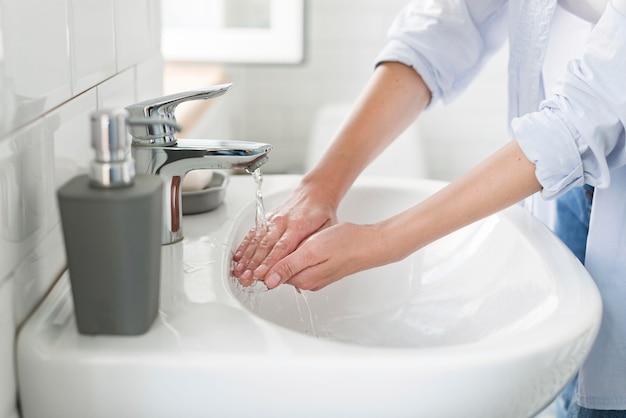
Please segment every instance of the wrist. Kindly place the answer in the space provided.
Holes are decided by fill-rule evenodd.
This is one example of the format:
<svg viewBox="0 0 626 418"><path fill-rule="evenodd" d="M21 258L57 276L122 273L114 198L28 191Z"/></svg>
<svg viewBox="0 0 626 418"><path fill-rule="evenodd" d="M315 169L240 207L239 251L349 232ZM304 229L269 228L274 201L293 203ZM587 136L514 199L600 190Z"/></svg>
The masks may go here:
<svg viewBox="0 0 626 418"><path fill-rule="evenodd" d="M392 263L400 261L404 259L422 247L416 238L420 235L407 232L414 227L401 220L396 216L374 224L372 225L376 239L377 256L381 258L382 264Z"/></svg>
<svg viewBox="0 0 626 418"><path fill-rule="evenodd" d="M327 205L336 211L341 201L350 185L345 186L328 174L331 171L325 170L313 170L304 175L300 183L296 189L296 193L307 196L318 204Z"/></svg>

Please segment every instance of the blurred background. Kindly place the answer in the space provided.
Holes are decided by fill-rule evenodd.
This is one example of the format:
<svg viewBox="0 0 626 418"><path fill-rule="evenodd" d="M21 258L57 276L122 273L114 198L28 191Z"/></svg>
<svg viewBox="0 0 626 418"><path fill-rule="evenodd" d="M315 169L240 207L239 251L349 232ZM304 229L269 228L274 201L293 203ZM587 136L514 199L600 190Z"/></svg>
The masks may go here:
<svg viewBox="0 0 626 418"><path fill-rule="evenodd" d="M401 0L162 0L163 37L162 45L165 62L165 92L170 93L226 82L234 83L232 90L224 96L205 103L192 103L179 106L178 118L185 129L184 136L194 138L223 138L267 142L274 145L270 162L263 169L269 173L301 173L320 155L323 143L330 140L338 125L372 73L376 56L386 42L386 33L394 17L408 1ZM450 105L437 104L427 111L405 135L411 144L399 150L389 150L389 159L400 158L404 151L415 155L416 175L450 181L464 172L507 141L506 46L492 59L466 93Z"/></svg>

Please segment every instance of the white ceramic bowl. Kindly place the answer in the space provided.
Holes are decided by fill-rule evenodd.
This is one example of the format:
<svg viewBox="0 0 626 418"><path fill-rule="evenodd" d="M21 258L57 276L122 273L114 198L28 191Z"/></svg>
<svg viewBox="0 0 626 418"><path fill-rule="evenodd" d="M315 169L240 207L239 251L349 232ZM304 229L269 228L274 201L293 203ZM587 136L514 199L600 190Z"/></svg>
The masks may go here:
<svg viewBox="0 0 626 418"><path fill-rule="evenodd" d="M556 238L522 209L514 207L440 240L405 261L351 277L315 293L298 294L290 285L257 295L239 291L230 276L232 250L254 222L254 184L248 176L232 176L224 203L209 213L184 218L185 242L164 246L160 314L148 334L134 337L80 335L76 330L68 277L64 275L21 329L17 340L18 378L23 418L62 418L281 417L450 417L523 418L532 416L553 399L582 363L597 333L602 307L597 289L583 267ZM359 180L342 205L340 218L355 222L369 222L402 210L437 190L442 184L420 180L369 179ZM264 189L268 208L277 204L300 179L294 176L267 176Z"/></svg>

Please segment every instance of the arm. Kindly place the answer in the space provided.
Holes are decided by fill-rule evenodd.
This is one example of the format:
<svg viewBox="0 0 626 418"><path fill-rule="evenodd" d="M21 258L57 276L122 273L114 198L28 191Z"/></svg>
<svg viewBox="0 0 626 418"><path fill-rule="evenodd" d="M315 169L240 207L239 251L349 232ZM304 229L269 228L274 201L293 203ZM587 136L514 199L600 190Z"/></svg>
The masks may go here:
<svg viewBox="0 0 626 418"><path fill-rule="evenodd" d="M428 199L408 210L381 222L371 225L337 224L309 238L295 251L273 266L266 276L265 283L270 289L282 283L288 283L302 289L317 290L339 279L355 272L400 260L440 237L509 206L541 189L534 173L535 167L523 154L517 142L513 141L473 170ZM355 246L354 242L368 242L368 246Z"/></svg>
<svg viewBox="0 0 626 418"><path fill-rule="evenodd" d="M624 72L626 65L626 14L621 12L619 7L626 9L626 0L613 0L609 5L589 36L581 59L572 60L552 88L552 95L541 104L538 112L530 113L512 121L512 130L525 154L537 167L536 174L543 187L542 194L543 198L555 198L572 188L588 184L598 188L609 187L612 169L626 164L626 148L624 127L626 123L626 78Z"/></svg>
<svg viewBox="0 0 626 418"><path fill-rule="evenodd" d="M351 115L344 124L330 147L320 161L302 180L302 188L325 188L327 196L323 198L336 208L347 191L361 172L377 156L414 120L430 101L430 92L418 74L411 68L401 63L389 62L378 66L371 81L357 101Z"/></svg>
<svg viewBox="0 0 626 418"><path fill-rule="evenodd" d="M267 231L251 230L235 253L234 260L238 263L233 273L244 284L250 284L254 278L262 279L269 268L300 245L303 240L313 233L336 223L336 210L342 198L360 173L396 136L400 134L429 103L430 92L418 74L411 68L402 63L383 63L377 67L370 81L357 101L351 114L340 130L332 144L318 164L307 174L288 200L269 216L269 227Z"/></svg>
<svg viewBox="0 0 626 418"><path fill-rule="evenodd" d="M506 0L424 2L414 0L399 14L389 33L390 42L378 57L379 66L357 102L353 112L335 139L333 145L315 168L306 175L298 188L285 203L269 216L268 231L250 230L233 257L237 264L232 273L245 285L251 283L254 278L263 280L269 268L300 245L310 235L336 223L336 210L339 203L357 176L428 104L437 99L449 100L463 90L478 71L485 60L504 40L502 23L506 21Z"/></svg>
<svg viewBox="0 0 626 418"><path fill-rule="evenodd" d="M572 62L556 86L552 97L543 103L540 111L529 114L512 122L517 141L512 142L472 171L422 203L405 212L374 225L339 224L314 235L289 256L275 265L266 277L266 283L269 288L286 282L303 289L318 289L351 273L397 260L450 232L501 209L539 190L546 197L555 197L572 187L586 183L601 187L609 187L611 169L626 164L625 126L626 116L626 84L624 74L626 59L626 0L613 0L591 35L581 60ZM354 242L367 242L357 247Z"/></svg>

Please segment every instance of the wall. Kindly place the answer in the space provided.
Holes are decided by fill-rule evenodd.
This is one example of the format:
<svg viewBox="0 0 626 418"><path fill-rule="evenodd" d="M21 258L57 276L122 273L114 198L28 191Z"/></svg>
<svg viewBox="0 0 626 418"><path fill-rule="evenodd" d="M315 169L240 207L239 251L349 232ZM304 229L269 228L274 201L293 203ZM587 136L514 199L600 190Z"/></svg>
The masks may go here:
<svg viewBox="0 0 626 418"><path fill-rule="evenodd" d="M407 0L309 0L306 4L305 62L300 65L226 65L227 77L235 84L230 93L218 99L225 106L212 109L206 117L205 128L194 132L195 137L212 136L228 118L234 138L272 143L275 147L265 170L277 172L300 172L303 168L305 150L315 115L326 104L338 102L353 102L371 74L376 56L386 41L386 32L394 17ZM449 106L436 106L422 117L418 124L419 135L422 139L430 169L429 177L447 180L457 177L507 140L506 71L507 52L504 48L491 62L471 88L461 99ZM230 113L215 115L218 110L228 109Z"/></svg>
<svg viewBox="0 0 626 418"><path fill-rule="evenodd" d="M159 51L160 15L159 0L1 0L0 5L0 384L0 418L17 417L14 345L16 331L41 300L66 267L55 192L66 180L84 171L93 154L89 142L89 116L96 108L119 107L162 94L162 64Z"/></svg>

